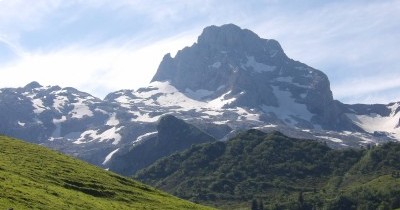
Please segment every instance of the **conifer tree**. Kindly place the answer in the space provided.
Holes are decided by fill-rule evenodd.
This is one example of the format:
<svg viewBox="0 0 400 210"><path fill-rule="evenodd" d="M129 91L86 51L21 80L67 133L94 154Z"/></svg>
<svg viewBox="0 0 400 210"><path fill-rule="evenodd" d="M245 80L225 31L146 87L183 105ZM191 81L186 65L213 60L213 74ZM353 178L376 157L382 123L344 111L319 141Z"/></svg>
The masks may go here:
<svg viewBox="0 0 400 210"><path fill-rule="evenodd" d="M258 205L256 200L254 198L251 205L251 210L258 210Z"/></svg>

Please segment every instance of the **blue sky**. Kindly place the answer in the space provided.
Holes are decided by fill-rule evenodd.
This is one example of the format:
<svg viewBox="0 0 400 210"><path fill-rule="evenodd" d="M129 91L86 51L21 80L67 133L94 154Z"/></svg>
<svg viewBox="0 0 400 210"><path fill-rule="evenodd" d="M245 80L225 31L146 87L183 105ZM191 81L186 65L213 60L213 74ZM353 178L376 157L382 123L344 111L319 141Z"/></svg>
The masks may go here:
<svg viewBox="0 0 400 210"><path fill-rule="evenodd" d="M122 89L136 89L146 85L154 74L164 54L169 53L175 54L177 50L193 44L205 26L232 23L255 32L261 37L278 40L288 56L325 72L331 81L331 88L335 98L347 103L386 103L400 100L400 1L339 0L335 1L305 0L253 0L239 1L217 0L77 0L34 0L0 0L0 87L20 87L34 80L46 85L72 86L101 98L110 92Z"/></svg>

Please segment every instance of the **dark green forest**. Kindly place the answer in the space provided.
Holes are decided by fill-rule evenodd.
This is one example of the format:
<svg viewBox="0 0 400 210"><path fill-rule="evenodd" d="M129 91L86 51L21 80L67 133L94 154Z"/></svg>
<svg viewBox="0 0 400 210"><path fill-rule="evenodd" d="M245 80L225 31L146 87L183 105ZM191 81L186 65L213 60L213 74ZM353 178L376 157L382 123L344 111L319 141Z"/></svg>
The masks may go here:
<svg viewBox="0 0 400 210"><path fill-rule="evenodd" d="M220 142L208 143L194 146L183 152L176 153L159 161L136 174L135 178L185 199L219 208L284 209L393 209L400 208L400 144L392 142L377 146L369 146L364 148L335 150L330 148L323 142L290 138L278 132L266 133L256 130L249 130L226 142Z"/></svg>

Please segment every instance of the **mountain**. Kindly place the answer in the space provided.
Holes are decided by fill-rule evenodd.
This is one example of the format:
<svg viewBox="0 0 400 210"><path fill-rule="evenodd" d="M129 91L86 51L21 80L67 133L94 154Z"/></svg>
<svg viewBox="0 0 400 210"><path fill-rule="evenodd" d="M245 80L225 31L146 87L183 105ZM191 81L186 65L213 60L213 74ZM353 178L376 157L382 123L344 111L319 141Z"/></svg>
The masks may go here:
<svg viewBox="0 0 400 210"><path fill-rule="evenodd" d="M196 127L185 122L171 115L166 115L161 118L157 127L157 133L151 133L141 137L133 143L133 146L127 151L117 151L113 153L113 158L109 163L105 162L104 165L108 165L110 170L120 174L129 175L133 174L138 170L150 165L160 158L167 156L175 152L183 150L197 144L215 141L216 139L205 133Z"/></svg>
<svg viewBox="0 0 400 210"><path fill-rule="evenodd" d="M323 73L306 65L288 58L277 41L259 38L255 33L248 30L244 30L233 24L229 24L219 27L213 26L205 28L195 44L178 52L174 59L168 53L161 63L152 81L167 81L182 92L188 91L193 92L203 92L210 93L207 97L211 99L222 97L229 102L223 105L228 108L241 107L252 108L262 111L266 114L264 122L269 123L278 120L286 121L290 124L308 128L314 128L316 124L324 128L337 129L346 126L346 121L336 112L336 105L333 99L327 76ZM288 106L285 113L280 113L275 110L283 108L284 104Z"/></svg>
<svg viewBox="0 0 400 210"><path fill-rule="evenodd" d="M22 141L0 135L0 209L93 209L188 209L209 209L209 208L194 204L177 198L154 189L148 186L88 164L84 162L37 145L30 144Z"/></svg>
<svg viewBox="0 0 400 210"><path fill-rule="evenodd" d="M286 55L278 42L274 40L261 38L249 30L230 24L219 26L212 26L205 28L195 44L180 50L174 58L169 54L165 55L151 82L148 86L134 90L121 90L109 93L103 100L70 87L49 86L45 87L34 81L24 87L0 89L0 133L43 145L111 170L121 170L111 166L114 158L121 157L122 152L140 150L132 147L146 147L155 153L165 154L154 144L160 119L165 115L172 115L193 125L214 138L220 140L226 140L241 131L253 128L267 132L275 130L293 137L326 141L329 146L334 148L355 147L400 140L400 102L385 105L381 104L345 104L333 99L328 78L323 72L291 59ZM182 145L171 142L170 151L183 150ZM144 145L135 144L143 139L150 141ZM123 169L132 172L137 169ZM190 143L184 145L190 147Z"/></svg>
<svg viewBox="0 0 400 210"><path fill-rule="evenodd" d="M102 121L108 117L105 110L100 109L109 105L104 105L103 101L88 94L77 90L73 88L61 88L57 86L45 87L36 82L32 82L22 88L10 88L2 89L0 96L0 106L1 110L0 115L2 119L2 132L7 134L33 142L40 143L43 141L53 141L63 137L71 140L77 137L75 136L88 129L92 125L99 127L100 123L95 124L96 121Z"/></svg>
<svg viewBox="0 0 400 210"><path fill-rule="evenodd" d="M400 175L396 175L400 169L400 143L390 143L372 148L355 150L351 149L335 150L320 142L288 137L279 132L264 133L257 130L249 130L225 142L217 142L198 145L160 160L145 169L138 172L135 177L160 189L165 190L179 197L225 209L240 208L248 207L253 199L263 201L265 206L271 209L377 209L383 207L396 209L400 207ZM297 200L300 193L303 201Z"/></svg>

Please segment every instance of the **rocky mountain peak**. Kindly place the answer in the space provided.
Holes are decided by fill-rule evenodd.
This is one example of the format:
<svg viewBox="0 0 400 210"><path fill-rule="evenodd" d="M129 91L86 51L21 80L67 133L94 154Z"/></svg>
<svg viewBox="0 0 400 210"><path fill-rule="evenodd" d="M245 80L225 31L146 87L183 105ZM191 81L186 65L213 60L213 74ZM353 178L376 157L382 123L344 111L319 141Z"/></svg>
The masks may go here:
<svg viewBox="0 0 400 210"><path fill-rule="evenodd" d="M247 29L243 29L233 24L228 24L220 26L210 26L205 28L195 44L180 50L173 59L169 53L165 55L152 81L170 81L176 87L183 90L187 88L194 90L201 89L216 90L224 83L234 80L226 78L239 70L247 70L250 63L259 63L271 66L276 66L281 65L289 60L278 42L271 39L263 39L253 32ZM261 70L253 67L252 71L260 72L261 71L268 71L268 69ZM195 80L187 80L189 77L198 78ZM213 84L205 84L211 80Z"/></svg>
<svg viewBox="0 0 400 210"><path fill-rule="evenodd" d="M303 121L321 124L340 124L338 118L328 78L324 73L297 61L288 58L278 42L274 40L261 38L256 34L248 29L244 29L232 24L218 26L212 26L205 28L196 43L179 51L174 58L169 54L165 55L152 81L167 82L182 93L205 92L210 93L203 100L213 100L218 99L231 101L223 106L227 108L232 107L243 107L261 110L266 113L268 121L273 123L275 118L281 118L282 113L286 113L284 118L294 118L291 116L302 116L293 121L304 125ZM312 127L312 123L304 127Z"/></svg>
<svg viewBox="0 0 400 210"><path fill-rule="evenodd" d="M274 40L270 39L263 39L253 32L247 29L243 29L233 24L228 24L220 26L210 26L205 28L202 33L198 38L197 44L203 47L208 48L212 50L218 50L224 52L246 52L247 54L254 55L259 53L272 52L274 54L279 54L284 55L283 50L278 42Z"/></svg>
<svg viewBox="0 0 400 210"><path fill-rule="evenodd" d="M32 82L31 82L25 86L24 85L24 89L32 90L32 89L44 87L37 82L35 81Z"/></svg>
<svg viewBox="0 0 400 210"><path fill-rule="evenodd" d="M189 139L181 138L178 137L188 136L189 134L197 137L195 138L207 141L211 141L212 137L200 130L196 127L190 124L189 124L182 120L172 115L168 114L166 114L159 119L157 127L158 133L159 136L161 140L164 139L168 139L168 141L164 143L170 144L170 143L175 141L179 142L184 141L189 141Z"/></svg>

